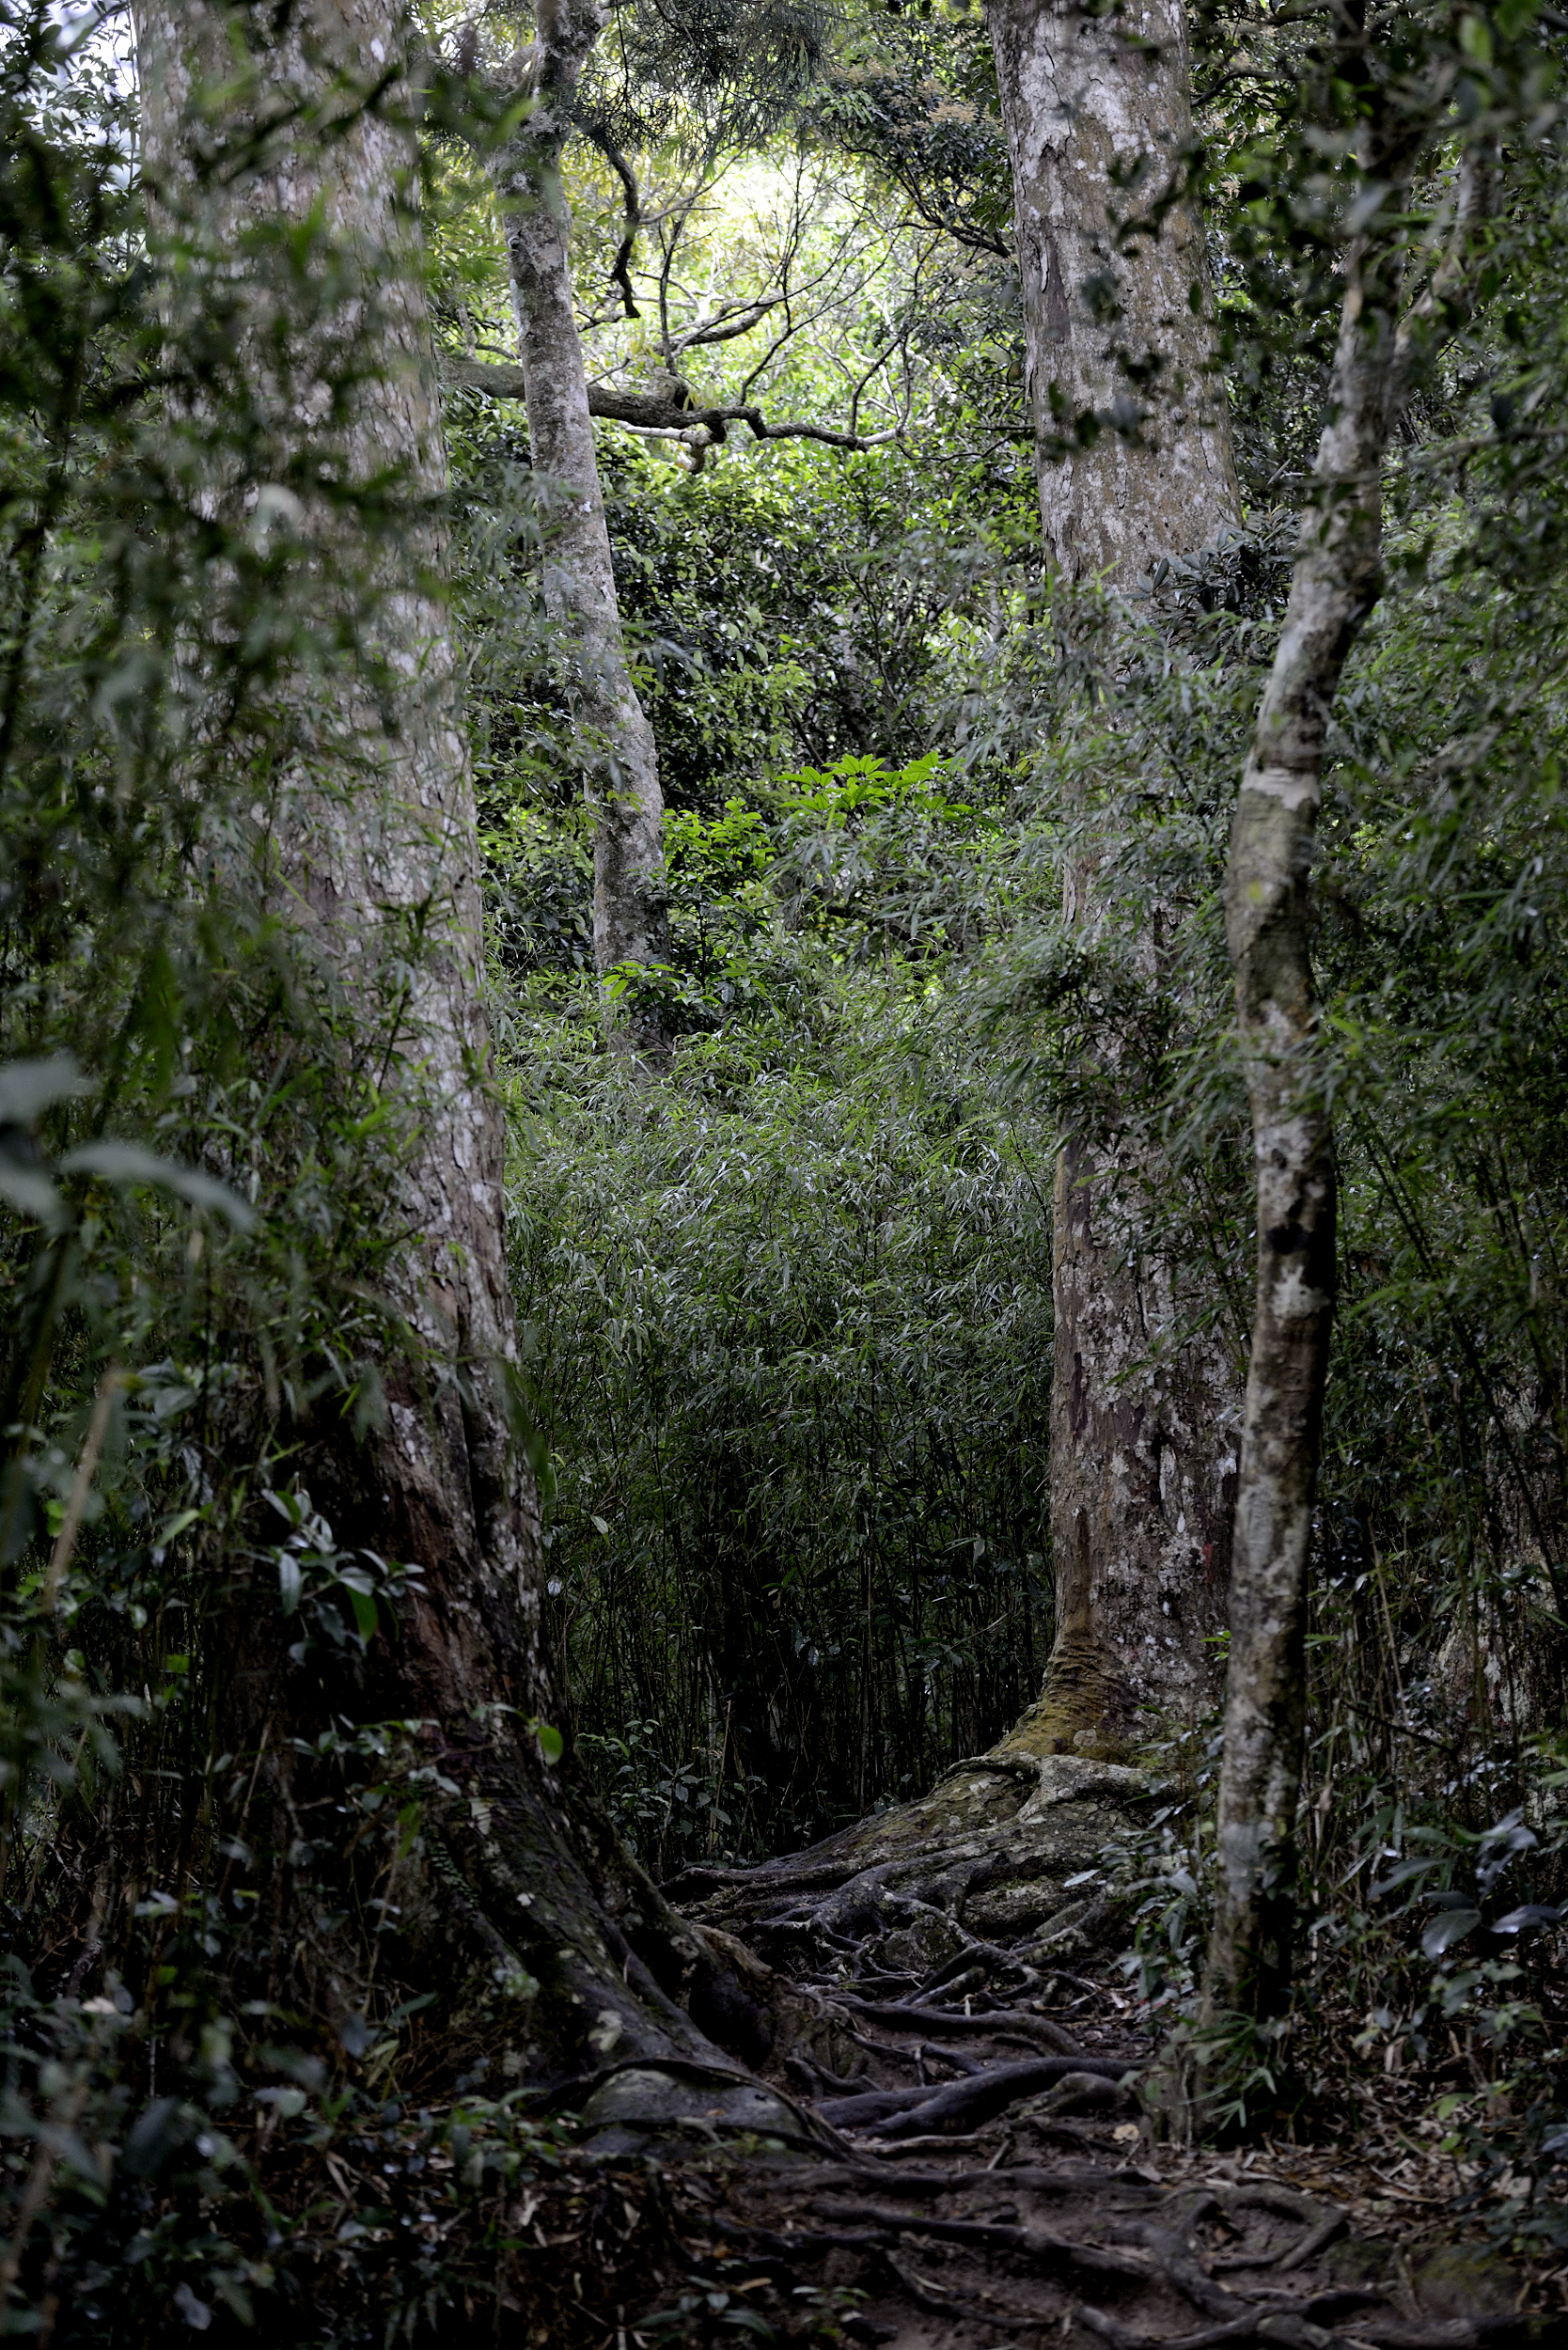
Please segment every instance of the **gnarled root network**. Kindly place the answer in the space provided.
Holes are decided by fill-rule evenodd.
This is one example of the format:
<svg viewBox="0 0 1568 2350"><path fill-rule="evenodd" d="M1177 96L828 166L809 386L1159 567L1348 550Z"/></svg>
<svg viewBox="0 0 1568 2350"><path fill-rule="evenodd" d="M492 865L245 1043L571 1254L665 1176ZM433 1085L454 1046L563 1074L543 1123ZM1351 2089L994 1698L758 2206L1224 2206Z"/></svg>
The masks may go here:
<svg viewBox="0 0 1568 2350"><path fill-rule="evenodd" d="M771 2120L729 2084L711 2107L710 2138L732 2144L752 2115L745 2160L717 2154L700 2186L687 2169L683 2250L694 2311L726 2310L742 2270L746 2315L790 2338L825 2315L843 2339L926 2350L989 2350L1000 2341L1095 2340L1119 2350L1252 2342L1294 2350L1464 2350L1535 2338L1515 2313L1517 2281L1494 2263L1459 2299L1389 2243L1356 2241L1346 2209L1267 2177L1162 2175L1139 2087L1156 2051L1122 1995L1092 1976L1105 1905L1089 1880L1104 1849L1152 1800L1146 1781L1120 1766L1058 1756L983 1758L950 1774L930 1797L756 1871L690 1871L668 1890L723 1958L773 2038L764 2072L791 2110ZM622 2149L672 2112L669 2092L650 2098L633 2123L641 2087L629 2075L593 2108ZM693 2128L694 2081L676 2099Z"/></svg>

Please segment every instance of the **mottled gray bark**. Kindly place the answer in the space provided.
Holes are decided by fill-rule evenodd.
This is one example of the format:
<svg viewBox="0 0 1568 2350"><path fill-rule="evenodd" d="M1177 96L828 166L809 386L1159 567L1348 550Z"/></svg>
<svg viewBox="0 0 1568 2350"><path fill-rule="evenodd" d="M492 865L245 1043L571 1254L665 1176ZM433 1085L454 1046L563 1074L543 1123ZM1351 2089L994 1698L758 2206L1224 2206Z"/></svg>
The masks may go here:
<svg viewBox="0 0 1568 2350"><path fill-rule="evenodd" d="M596 457L585 367L573 307L570 260L570 215L560 170L580 74L610 11L604 0L540 0L537 39L525 56L520 94L531 102L516 132L491 160L508 247L533 466L548 498L544 568L546 607L571 626L579 712L591 764L589 793L595 820L594 941L597 968L661 962L667 952L662 795L654 740L627 664Z"/></svg>
<svg viewBox="0 0 1568 2350"><path fill-rule="evenodd" d="M1317 1063L1319 1013L1310 962L1311 867L1328 724L1346 658L1382 592L1381 469L1414 366L1463 314L1466 243L1490 205L1491 159L1484 148L1467 155L1459 178L1454 237L1430 286L1399 324L1403 246L1396 231L1353 243L1346 254L1341 318L1309 507L1303 520L1282 634L1263 697L1232 822L1225 917L1251 1108L1256 1191L1257 1283L1235 1523L1224 1750L1217 1819L1219 1877L1204 1988L1205 2018L1272 2016L1284 2009L1293 1962L1296 1868L1295 1833L1305 1735L1308 1573L1335 1290L1336 1187L1331 1126ZM1366 179L1392 182L1386 211L1397 213L1403 166L1385 152L1361 165Z"/></svg>
<svg viewBox="0 0 1568 2350"><path fill-rule="evenodd" d="M380 1977L437 1988L449 2045L516 2055L515 2072L576 2072L634 2054L713 2057L684 2007L723 1990L723 1969L618 1848L570 1772L547 1772L529 1723L557 1711L541 1647L539 1519L532 1477L510 1422L507 1390L517 1350L505 1250L502 1116L488 1081L476 808L440 578L445 466L412 196L416 162L398 69L406 26L392 0L315 0L279 21L198 0L137 0L136 29L154 256L169 258L171 351L222 313L224 352L253 403L244 450L224 454L219 387L205 387L170 414L170 442L196 469L195 498L207 517L255 529L284 519L300 543L296 575L324 641L357 626L357 657L322 690L304 669L274 689L273 809L255 808L257 870L303 964L313 964L406 1116L410 1138L386 1221L408 1233L385 1277L412 1340L386 1353L387 1426L361 1454L340 1422L304 1453L341 1540L416 1565L423 1576L395 1645L372 1641L365 1682L334 1687L328 1717L413 1723L427 1752L423 1845L399 1865L400 1930L382 1943ZM288 1657L262 1591L243 1633L235 1745L258 1745L257 1810L287 1822L306 1774L323 1688ZM332 249L297 275L268 261L267 230L299 231L318 205ZM339 1946L297 1988L318 2001L356 1996ZM401 533L352 497L370 484L378 506L398 483ZM305 1917L286 1936L297 1953L312 1934ZM386 79L391 94L367 108L363 90ZM258 494L254 452L274 474Z"/></svg>
<svg viewBox="0 0 1568 2350"><path fill-rule="evenodd" d="M988 18L1013 171L1027 374L1046 556L1066 581L1105 577L1125 589L1166 557L1209 545L1239 511L1227 407L1214 370L1213 319L1199 218L1184 196L1122 250L1113 214L1140 212L1184 174L1191 128L1187 44L1180 0L1135 0L1120 14L1085 13L1058 0L989 0ZM1193 1294L1156 1254L1129 1248L1125 1214L1158 1171L1129 1152L1105 1157L1074 1142L1058 1161L1054 1205L1055 1371L1051 1423L1051 1514L1058 1627L1042 1695L998 1751L1119 1753L1160 1724L1189 1719L1215 1696L1215 1636L1224 1623L1238 1406L1236 1372L1218 1338L1179 1339L1192 1320ZM1091 848L1069 875L1067 914L1091 938L1106 916ZM1131 192L1112 175L1138 158L1144 174ZM1151 978L1161 922L1146 923Z"/></svg>
<svg viewBox="0 0 1568 2350"><path fill-rule="evenodd" d="M1206 545L1239 511L1227 405L1214 368L1214 331L1200 219L1192 203L1179 196L1157 225L1119 248L1114 217L1141 214L1163 190L1183 183L1191 134L1190 68L1182 0L1132 0L1111 12L1080 10L1068 0L989 0L987 14L1013 173L1019 266L1025 311L1027 395L1041 453L1039 478L1045 543L1051 561L1070 579L1108 573L1128 587L1164 556ZM1119 186L1112 173L1140 160L1144 169L1135 184ZM1080 419L1101 419L1081 446L1070 446Z"/></svg>
<svg viewBox="0 0 1568 2350"><path fill-rule="evenodd" d="M1336 1185L1327 1109L1313 1078L1318 1013L1310 964L1310 869L1327 721L1346 654L1381 588L1380 471L1388 428L1392 337L1385 307L1366 305L1368 256L1352 252L1325 425L1315 463L1315 500L1304 521L1283 631L1264 697L1233 820L1225 908L1250 1099L1257 1197L1257 1284L1232 1562L1230 1658L1218 1831L1220 1881L1209 1958L1208 1997L1217 2007L1269 2013L1277 2005L1290 1968L1294 1872L1294 1843L1304 1732L1307 1568L1335 1285Z"/></svg>

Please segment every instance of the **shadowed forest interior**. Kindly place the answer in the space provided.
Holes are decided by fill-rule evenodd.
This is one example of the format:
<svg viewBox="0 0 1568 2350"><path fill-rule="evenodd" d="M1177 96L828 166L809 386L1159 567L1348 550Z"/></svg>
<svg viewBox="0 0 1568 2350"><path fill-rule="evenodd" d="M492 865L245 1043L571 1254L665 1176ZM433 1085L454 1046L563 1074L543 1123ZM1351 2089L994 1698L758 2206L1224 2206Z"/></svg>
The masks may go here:
<svg viewBox="0 0 1568 2350"><path fill-rule="evenodd" d="M553 1L404 13L388 0L113 0L77 11L0 0L0 2329L48 2344L732 2342L1175 2342L1400 2349L1568 2340L1568 20L1531 0ZM1029 2207L985 2217L950 2160L1066 2200L1060 2291ZM817 2163L883 2201L816 2231L762 2208ZM1101 2177L1168 2202L1085 2253Z"/></svg>

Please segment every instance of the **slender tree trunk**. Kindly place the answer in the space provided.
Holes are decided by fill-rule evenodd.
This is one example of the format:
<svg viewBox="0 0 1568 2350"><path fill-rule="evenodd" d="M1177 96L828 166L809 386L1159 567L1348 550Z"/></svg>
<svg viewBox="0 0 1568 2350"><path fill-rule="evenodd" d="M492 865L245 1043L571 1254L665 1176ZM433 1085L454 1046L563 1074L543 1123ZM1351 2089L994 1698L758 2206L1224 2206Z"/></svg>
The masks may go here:
<svg viewBox="0 0 1568 2350"><path fill-rule="evenodd" d="M1327 726L1345 660L1381 592L1381 472L1400 391L1403 359L1394 316L1401 274L1398 245L1354 244L1347 257L1341 321L1314 472L1312 501L1304 518L1282 634L1262 701L1232 823L1225 916L1251 1108L1256 1182L1257 1283L1235 1530L1226 1725L1218 1818L1219 1884L1204 1988L1208 2015L1280 2013L1289 1988L1294 1939L1296 1818L1305 1733L1307 1578L1336 1278L1336 1183L1331 1129L1316 1062L1318 1010L1310 963L1311 867Z"/></svg>
<svg viewBox="0 0 1568 2350"><path fill-rule="evenodd" d="M170 317L187 343L204 325L249 401L243 467L222 455L220 390L169 416L174 462L190 465L202 515L256 529L266 513L293 517L307 623L326 642L357 628L355 661L323 691L303 664L276 688L278 816L265 843L276 911L400 1096L410 1138L386 1223L407 1232L387 1278L410 1338L386 1362L386 1426L362 1452L340 1425L316 1446L311 1482L326 1490L338 1540L416 1565L423 1579L394 1645L375 1638L362 1683L291 1660L263 1591L247 1599L233 1744L259 1747L257 1820L270 1807L279 1903L291 1882L287 1850L317 1730L357 1720L408 1725L423 1749L422 1829L399 1865L400 1919L380 1974L437 1990L449 2046L514 2055L514 2073L581 2073L634 2055L713 2061L713 2050L686 2010L730 1996L723 1968L616 1845L571 1770L547 1771L532 1724L557 1712L541 1640L539 1509L508 1401L516 1344L505 1248L502 1122L487 1073L476 809L440 579L445 465L412 195L418 181L400 61L405 24L391 0L312 0L282 20L197 0L138 0L136 26L153 249L169 259ZM356 1998L340 1942L310 1954L310 1919L296 1913L286 1939L299 1952L289 2004ZM387 529L388 482L400 502L401 536Z"/></svg>
<svg viewBox="0 0 1568 2350"><path fill-rule="evenodd" d="M1285 618L1232 821L1225 914L1251 1108L1256 1182L1257 1281L1235 1528L1224 1752L1218 1805L1219 1880L1204 1985L1204 2026L1222 2036L1224 2018L1266 2019L1284 2012L1293 1966L1296 1881L1295 1832L1305 1739L1308 1572L1335 1292L1336 1185L1331 1128L1317 1059L1318 1014L1310 961L1311 865L1328 723L1345 663L1383 588L1381 476L1392 431L1414 376L1469 313L1471 242L1496 203L1497 148L1482 127L1459 158L1451 235L1428 286L1400 321L1404 245L1397 227L1370 232L1346 251L1341 318L1309 507L1303 520ZM1384 213L1397 218L1427 120L1384 97L1364 133L1363 182L1386 182Z"/></svg>
<svg viewBox="0 0 1568 2350"><path fill-rule="evenodd" d="M1227 407L1213 370L1214 329L1199 218L1179 196L1153 232L1118 248L1113 212L1137 212L1183 172L1191 130L1188 55L1181 0L1157 0L1133 23L1047 0L989 0L988 16L1013 172L1027 368L1045 551L1064 581L1105 577L1126 588L1166 557L1209 545L1239 511ZM1238 1398L1229 1352L1215 1337L1172 1343L1195 1302L1165 1261L1130 1251L1119 1207L1158 1173L1126 1153L1104 1163L1085 1143L1070 1142L1058 1163L1054 1207L1055 1354L1049 1474L1058 1625L1042 1695L998 1751L1118 1753L1157 1720L1190 1718L1213 1700L1229 1565ZM1107 914L1091 854L1069 872L1067 915L1091 936ZM1115 184L1113 166L1142 157L1145 174L1131 192Z"/></svg>
<svg viewBox="0 0 1568 2350"><path fill-rule="evenodd" d="M528 56L529 112L491 165L504 217L534 469L550 499L544 556L545 604L572 629L580 712L592 764L589 793L595 819L594 945L598 970L663 961L667 951L662 795L653 737L627 665L598 469L583 355L574 315L569 251L570 217L560 169L581 70L609 13L600 0L541 0L538 12L539 38Z"/></svg>

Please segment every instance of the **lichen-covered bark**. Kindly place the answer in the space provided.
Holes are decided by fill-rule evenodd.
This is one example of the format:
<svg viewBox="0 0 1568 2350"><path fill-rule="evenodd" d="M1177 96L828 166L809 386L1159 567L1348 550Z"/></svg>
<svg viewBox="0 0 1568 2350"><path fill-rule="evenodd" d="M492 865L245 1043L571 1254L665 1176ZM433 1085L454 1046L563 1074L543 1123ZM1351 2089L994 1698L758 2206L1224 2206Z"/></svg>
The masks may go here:
<svg viewBox="0 0 1568 2350"><path fill-rule="evenodd" d="M1189 1308L1169 1263L1147 1250L1130 1260L1122 1216L1113 1213L1117 1187L1137 1179L1127 1165L1086 1168L1086 1147L1072 1141L1058 1156L1054 1192L1054 1353L1051 1434L1051 1512L1056 1607L1055 1634L1042 1694L997 1749L1038 1754L1070 1750L1113 1755L1133 1748L1156 1724L1188 1722L1214 1701L1216 1676L1215 1637L1224 1627L1236 1472L1237 1382L1229 1351L1212 1338L1172 1342Z"/></svg>
<svg viewBox="0 0 1568 2350"><path fill-rule="evenodd" d="M1064 579L1105 577L1128 588L1166 557L1211 544L1239 510L1225 397L1213 372L1213 326L1199 219L1180 196L1152 232L1119 248L1115 215L1139 212L1183 175L1191 130L1187 46L1180 0L1153 0L1105 16L1055 0L990 0L988 13L1013 172L1027 368L1045 551ZM1169 1264L1130 1249L1116 1197L1137 1198L1141 1169L1133 1162L1100 1164L1077 1143L1058 1163L1054 1208L1055 1371L1051 1425L1051 1519L1058 1624L1042 1696L997 1751L1121 1753L1162 1721L1191 1719L1215 1694L1215 1636L1224 1624L1238 1407L1236 1372L1218 1339L1179 1340L1192 1304ZM1069 916L1091 934L1105 911L1091 854L1069 876ZM1130 191L1112 175L1141 157L1143 175Z"/></svg>
<svg viewBox="0 0 1568 2350"><path fill-rule="evenodd" d="M620 1851L571 1775L545 1770L531 1723L557 1713L541 1646L539 1519L532 1477L509 1418L507 1386L517 1351L506 1261L501 1116L488 1080L476 808L440 579L445 463L412 198L416 158L399 65L405 27L392 0L317 0L278 19L195 0L138 0L136 29L154 256L165 260L174 350L221 316L227 362L252 400L245 462L228 457L199 387L169 415L170 444L195 470L199 510L237 526L287 517L300 545L298 571L323 640L357 630L357 657L322 690L304 664L274 688L274 770L249 844L278 916L343 1011L356 1052L374 1051L410 1132L387 1225L407 1231L386 1277L411 1339L386 1361L387 1426L361 1455L342 1425L316 1446L339 1540L414 1564L423 1576L396 1644L374 1641L365 1682L337 1688L330 1716L411 1724L427 1767L423 1845L400 1863L398 1931L382 1944L382 1969L445 1995L444 2024L526 2072L585 2072L632 2055L715 2057L687 2009L726 2001L726 1969ZM258 1810L285 1824L298 1799L323 1699L262 1605L243 1629L235 1715L258 1751ZM353 1997L353 1982L305 1985L316 1998ZM257 494L253 466L261 449L276 478ZM387 483L402 527L387 527ZM310 249L317 216L331 245Z"/></svg>
<svg viewBox="0 0 1568 2350"><path fill-rule="evenodd" d="M1351 249L1341 327L1314 475L1314 497L1304 519L1281 638L1262 701L1233 820L1225 913L1251 1107L1257 1197L1257 1287L1235 1527L1226 1726L1218 1822L1219 1884L1205 1989L1212 2012L1277 2013L1290 1971L1294 1884L1294 1834L1304 1736L1307 1571L1335 1286L1335 1178L1330 1123L1314 1066L1318 1011L1310 965L1311 864L1327 724L1345 658L1381 590L1381 468L1392 418L1399 364L1392 309L1398 265L1385 255Z"/></svg>
<svg viewBox="0 0 1568 2350"><path fill-rule="evenodd" d="M1188 200L1174 200L1156 228L1118 248L1116 219L1146 212L1152 198L1184 177L1191 134L1189 62L1182 0L1136 0L1110 13L1077 8L1068 0L989 0L987 14L1013 173L1019 266L1025 310L1027 390L1042 457L1038 474L1045 542L1050 558L1069 579L1109 572L1128 586L1164 556L1203 546L1237 513L1237 494L1224 392L1214 372L1212 313L1199 218ZM1134 184L1119 186L1112 173L1142 159L1143 172ZM1070 446L1080 418L1101 419L1081 446Z"/></svg>
<svg viewBox="0 0 1568 2350"><path fill-rule="evenodd" d="M1310 962L1311 866L1328 724L1344 665L1383 588L1381 478L1391 434L1414 378L1469 312L1473 243L1496 202L1497 151L1486 129L1473 125L1453 176L1451 233L1427 285L1400 319L1405 251L1396 220L1426 128L1409 91L1380 103L1363 131L1362 177L1386 188L1381 222L1346 250L1341 327L1281 636L1262 702L1232 823L1225 915L1251 1110L1256 1183L1257 1281L1235 1525L1224 1751L1217 1817L1219 1877L1204 1985L1204 2016L1213 2030L1227 2017L1265 2018L1283 2011L1291 1975L1295 1910L1295 1834L1305 1734L1308 1570L1334 1299L1336 1193L1331 1124L1317 1063L1318 1010Z"/></svg>
<svg viewBox="0 0 1568 2350"><path fill-rule="evenodd" d="M574 315L569 254L570 216L560 169L581 70L610 12L603 0L543 0L538 10L538 39L525 60L524 89L529 107L514 135L491 161L507 239L533 466L549 501L543 558L546 607L571 624L580 712L592 764L589 789L595 822L594 945L598 970L660 962L667 953L662 797L654 741L627 665L598 470L583 355Z"/></svg>

